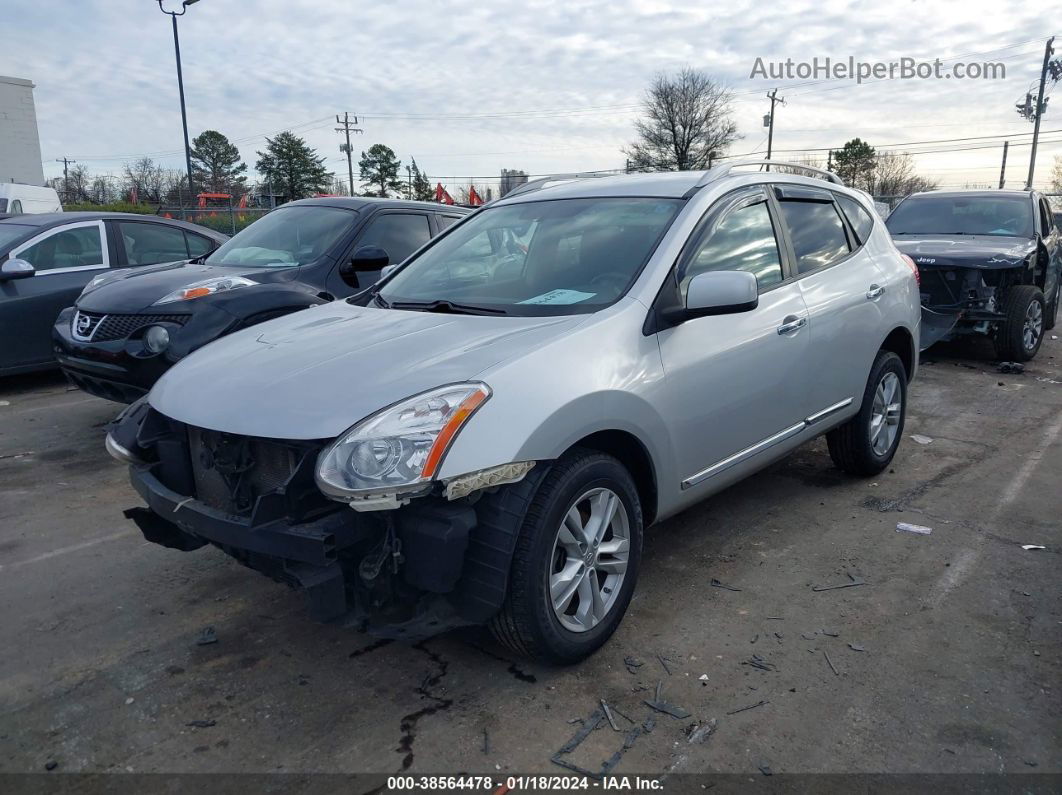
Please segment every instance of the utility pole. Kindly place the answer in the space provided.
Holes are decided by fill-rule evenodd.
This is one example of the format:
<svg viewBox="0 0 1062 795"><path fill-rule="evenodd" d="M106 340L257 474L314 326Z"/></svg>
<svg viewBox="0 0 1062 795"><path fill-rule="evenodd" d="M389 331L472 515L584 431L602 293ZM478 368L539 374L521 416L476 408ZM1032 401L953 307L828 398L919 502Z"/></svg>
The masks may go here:
<svg viewBox="0 0 1062 795"><path fill-rule="evenodd" d="M1034 129L1026 189L1031 190L1033 186L1033 182L1041 117L1046 109L1044 99L1045 85L1050 59L1053 52L1054 35L1046 43L1037 99L1035 109Z"/></svg>
<svg viewBox="0 0 1062 795"><path fill-rule="evenodd" d="M771 103L770 113L764 120L769 130L768 135L767 152L766 159L770 161L772 152L773 138L773 132L775 108L776 103L786 104L784 98L777 98L777 89L772 89L767 96ZM771 167L767 165L767 171Z"/></svg>
<svg viewBox="0 0 1062 795"><path fill-rule="evenodd" d="M407 165L406 167L407 175L407 182L408 186L407 191L409 200L413 200L413 190L412 175L412 171L411 167Z"/></svg>
<svg viewBox="0 0 1062 795"><path fill-rule="evenodd" d="M828 149L827 170L832 172L833 168L832 159L832 149Z"/></svg>
<svg viewBox="0 0 1062 795"><path fill-rule="evenodd" d="M56 159L56 162L62 162L64 166L64 203L69 203L69 188L68 169L68 165L77 162L76 160L70 159L64 156L62 159Z"/></svg>
<svg viewBox="0 0 1062 795"><path fill-rule="evenodd" d="M999 183L999 189L1003 189L1005 182L1005 172L1009 145L1009 141L1005 141L1003 147L1002 162Z"/></svg>
<svg viewBox="0 0 1062 795"><path fill-rule="evenodd" d="M347 158L348 164L349 190L350 196L354 197L352 158L352 147L350 141L350 136L351 132L358 133L363 133L361 129L350 126L358 124L358 120L356 116L350 121L349 113L345 112L342 120L336 114L336 123L342 125L334 129L338 132L343 132L345 135L345 144L340 144L340 151L345 152Z"/></svg>

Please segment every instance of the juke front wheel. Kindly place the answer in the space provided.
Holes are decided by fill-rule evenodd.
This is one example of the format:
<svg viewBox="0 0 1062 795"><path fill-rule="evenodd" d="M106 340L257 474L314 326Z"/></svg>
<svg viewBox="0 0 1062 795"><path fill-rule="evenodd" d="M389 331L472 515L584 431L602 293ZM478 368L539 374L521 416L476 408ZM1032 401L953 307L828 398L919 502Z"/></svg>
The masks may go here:
<svg viewBox="0 0 1062 795"><path fill-rule="evenodd" d="M507 596L500 612L490 621L491 634L516 653L555 664L572 664L591 654L613 634L629 605L638 574L644 521L636 487L628 471L613 457L595 451L575 449L556 462L543 479L525 512L512 563Z"/></svg>
<svg viewBox="0 0 1062 795"><path fill-rule="evenodd" d="M906 410L907 387L906 372L900 359L894 352L878 351L865 389L859 413L845 424L828 432L826 436L830 455L835 465L843 471L860 476L870 476L878 474L890 464L902 437Z"/></svg>

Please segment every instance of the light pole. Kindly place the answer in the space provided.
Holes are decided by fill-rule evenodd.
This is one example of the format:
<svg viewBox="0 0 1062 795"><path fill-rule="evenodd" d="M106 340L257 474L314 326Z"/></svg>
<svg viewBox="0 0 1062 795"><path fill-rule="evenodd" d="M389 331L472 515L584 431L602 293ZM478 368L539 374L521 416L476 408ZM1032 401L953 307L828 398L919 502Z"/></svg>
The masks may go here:
<svg viewBox="0 0 1062 795"><path fill-rule="evenodd" d="M181 112L186 160L187 176L189 188L189 200L190 204L194 194L192 182L192 171L183 83L183 79L178 34L177 17L186 14L187 7L199 1L197 0L183 0L180 12L168 11L163 7L163 0L157 0L160 10L171 16L175 52Z"/></svg>

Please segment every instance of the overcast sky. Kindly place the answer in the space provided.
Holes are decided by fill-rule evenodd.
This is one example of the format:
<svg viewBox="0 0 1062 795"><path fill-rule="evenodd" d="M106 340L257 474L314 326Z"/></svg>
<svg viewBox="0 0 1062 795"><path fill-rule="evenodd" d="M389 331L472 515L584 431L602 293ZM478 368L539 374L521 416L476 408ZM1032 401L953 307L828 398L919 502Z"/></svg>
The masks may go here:
<svg viewBox="0 0 1062 795"><path fill-rule="evenodd" d="M451 2L444 0L201 0L179 19L190 134L216 128L235 141L252 169L265 135L291 128L327 157L327 168L346 175L334 114L355 112L365 133L355 140L356 152L378 142L391 146L406 164L412 155L433 180L487 186L503 166L537 174L622 167L639 101L652 74L689 65L706 71L733 91L735 118L743 136L730 153L761 152L765 145L766 91L777 86L788 103L776 111L775 158L800 150L828 148L857 135L875 145L1012 134L1007 186L1020 187L1027 171L1031 126L1013 108L1039 75L1046 36L1047 5L1024 2L836 2L832 1L681 3L670 0L602 0ZM0 73L33 80L46 176L62 173L54 158L73 157L97 172L120 173L122 162L144 154L180 168L183 154L170 20L149 0L4 0ZM1007 67L1005 80L885 80L874 82L749 79L755 59L807 61L815 57L888 61L907 56L922 60L1000 61ZM944 147L985 147L917 157L921 172L947 186L998 181L1001 145L992 140L909 146L911 152ZM1046 134L1037 169L1037 185L1046 184L1053 154L1062 153L1062 132ZM1062 98L1041 123L1044 131L1062 130Z"/></svg>

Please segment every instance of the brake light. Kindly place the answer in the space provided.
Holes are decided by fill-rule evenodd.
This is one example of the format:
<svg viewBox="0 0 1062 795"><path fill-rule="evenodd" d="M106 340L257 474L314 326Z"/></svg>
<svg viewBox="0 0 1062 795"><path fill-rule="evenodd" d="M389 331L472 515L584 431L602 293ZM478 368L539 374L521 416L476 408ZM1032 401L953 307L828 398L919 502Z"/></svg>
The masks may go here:
<svg viewBox="0 0 1062 795"><path fill-rule="evenodd" d="M911 257L905 254L901 254L900 256L912 271L914 275L917 284L920 286L920 273L915 263Z"/></svg>

